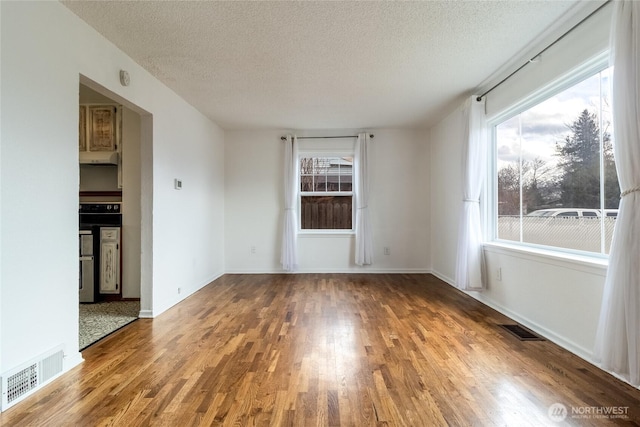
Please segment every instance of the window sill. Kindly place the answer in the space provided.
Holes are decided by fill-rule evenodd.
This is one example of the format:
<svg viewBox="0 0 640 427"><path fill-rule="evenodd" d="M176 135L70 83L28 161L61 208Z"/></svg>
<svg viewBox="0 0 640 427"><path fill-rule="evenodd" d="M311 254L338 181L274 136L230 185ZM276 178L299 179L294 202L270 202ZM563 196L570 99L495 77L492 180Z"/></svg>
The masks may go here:
<svg viewBox="0 0 640 427"><path fill-rule="evenodd" d="M551 250L515 244L511 244L506 242L492 241L483 243L484 251L489 252L516 257L536 262L554 265L561 267L603 276L607 275L608 259L596 255L592 256Z"/></svg>
<svg viewBox="0 0 640 427"><path fill-rule="evenodd" d="M338 238L343 237L350 238L355 236L355 231L351 230L306 230L302 231L298 231L298 236L304 238Z"/></svg>

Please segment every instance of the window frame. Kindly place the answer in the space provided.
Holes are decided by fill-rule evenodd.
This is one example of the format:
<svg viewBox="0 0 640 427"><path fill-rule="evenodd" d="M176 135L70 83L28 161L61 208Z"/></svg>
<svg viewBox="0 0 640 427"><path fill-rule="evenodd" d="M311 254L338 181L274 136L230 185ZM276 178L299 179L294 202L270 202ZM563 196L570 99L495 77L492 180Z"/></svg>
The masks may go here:
<svg viewBox="0 0 640 427"><path fill-rule="evenodd" d="M501 248L527 252L533 255L541 255L555 257L570 261L577 260L589 262L594 262L600 266L603 261L606 263L609 257L607 253L590 252L567 248L517 241L507 240L498 238L497 228L498 206L497 127L501 124L549 99L559 94L577 84L610 67L609 58L609 51L604 51L533 92L492 116L487 118L487 132L490 143L488 164L486 180L487 184L481 200L485 207L480 211L484 213L485 237L485 248Z"/></svg>
<svg viewBox="0 0 640 427"><path fill-rule="evenodd" d="M355 182L355 165L352 165L352 191L307 191L303 192L301 189L301 180L302 173L299 169L301 158L335 158L350 157L353 159L356 151L347 149L307 150L299 149L298 154L298 170L297 175L298 179L297 188L297 226L299 235L355 235L355 216L356 212L355 205L355 193L354 188ZM346 196L351 197L352 214L350 229L302 229L302 197L307 197L322 196Z"/></svg>

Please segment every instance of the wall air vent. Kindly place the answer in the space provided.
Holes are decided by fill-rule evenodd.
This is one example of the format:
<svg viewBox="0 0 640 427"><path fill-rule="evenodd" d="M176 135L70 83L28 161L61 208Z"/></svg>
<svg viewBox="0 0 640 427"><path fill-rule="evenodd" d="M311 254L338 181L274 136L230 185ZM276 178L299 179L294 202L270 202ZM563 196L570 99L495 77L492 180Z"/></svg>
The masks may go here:
<svg viewBox="0 0 640 427"><path fill-rule="evenodd" d="M517 324L504 324L499 326L506 330L510 333L515 336L522 341L544 341L544 338L537 335L531 331Z"/></svg>
<svg viewBox="0 0 640 427"><path fill-rule="evenodd" d="M60 346L19 367L13 369L2 375L2 403L1 410L4 411L62 373L64 354L62 346Z"/></svg>
<svg viewBox="0 0 640 427"><path fill-rule="evenodd" d="M7 403L10 404L14 401L37 387L39 382L38 379L38 368L37 364L33 364L12 375L7 378Z"/></svg>

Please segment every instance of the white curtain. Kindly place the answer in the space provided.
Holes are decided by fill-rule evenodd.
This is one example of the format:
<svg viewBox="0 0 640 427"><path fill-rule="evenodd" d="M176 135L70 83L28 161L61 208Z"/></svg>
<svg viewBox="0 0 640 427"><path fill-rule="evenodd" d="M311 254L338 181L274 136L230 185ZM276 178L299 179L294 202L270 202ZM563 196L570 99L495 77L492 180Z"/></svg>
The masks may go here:
<svg viewBox="0 0 640 427"><path fill-rule="evenodd" d="M636 386L640 385L640 105L640 87L638 81L640 74L640 1L615 1L611 37L611 62L614 66L612 94L615 138L614 149L617 172L622 193L609 259L599 323L595 341L594 358L604 369L615 372Z"/></svg>
<svg viewBox="0 0 640 427"><path fill-rule="evenodd" d="M284 197L283 230L281 256L281 262L282 266L285 271L295 271L298 265L297 254L297 225L296 208L298 185L298 160L297 137L287 136L285 141L284 166Z"/></svg>
<svg viewBox="0 0 640 427"><path fill-rule="evenodd" d="M459 226L456 267L456 287L465 290L480 290L484 289L483 271L484 267L482 240L483 240L480 210L480 196L485 177L487 158L487 135L484 108L484 100L478 102L474 96L466 101L463 112L466 141L463 145L463 200Z"/></svg>
<svg viewBox="0 0 640 427"><path fill-rule="evenodd" d="M373 263L373 247L372 232L368 206L370 181L369 180L369 155L370 139L369 135L365 133L358 134L354 159L354 192L356 200L356 220L355 263L358 265L369 265Z"/></svg>

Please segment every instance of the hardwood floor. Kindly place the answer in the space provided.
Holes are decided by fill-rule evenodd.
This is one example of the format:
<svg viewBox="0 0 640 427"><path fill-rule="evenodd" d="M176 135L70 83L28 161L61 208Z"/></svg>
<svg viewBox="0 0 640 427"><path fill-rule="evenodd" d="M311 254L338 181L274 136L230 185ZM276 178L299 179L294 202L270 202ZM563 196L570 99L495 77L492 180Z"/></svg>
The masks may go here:
<svg viewBox="0 0 640 427"><path fill-rule="evenodd" d="M547 341L520 341L496 325L513 322L429 275L230 275L224 276L155 319L140 319L83 352L86 362L0 415L2 426L130 426L153 425L171 426L220 425L328 426L557 425L549 416L549 406L561 402L568 412L564 425L602 425L606 423L640 424L640 391L623 383ZM628 418L574 418L592 411L611 411L613 407Z"/></svg>

